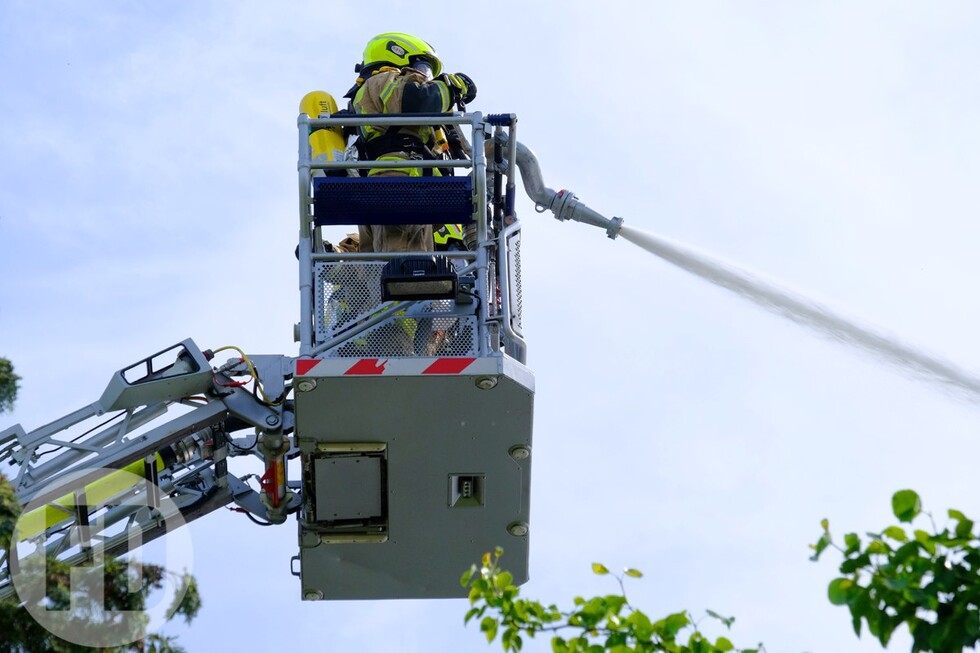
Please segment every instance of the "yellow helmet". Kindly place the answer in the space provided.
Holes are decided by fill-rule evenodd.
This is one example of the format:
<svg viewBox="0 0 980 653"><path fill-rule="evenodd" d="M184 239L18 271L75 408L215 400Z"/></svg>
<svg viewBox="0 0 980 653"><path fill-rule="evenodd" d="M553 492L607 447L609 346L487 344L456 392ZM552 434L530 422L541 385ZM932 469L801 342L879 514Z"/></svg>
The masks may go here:
<svg viewBox="0 0 980 653"><path fill-rule="evenodd" d="M440 59L431 45L418 37L403 33L390 32L378 35L371 39L366 46L363 55L363 61L354 69L363 74L369 68L386 65L392 65L398 67L429 68L433 77L438 76L442 70L442 65Z"/></svg>
<svg viewBox="0 0 980 653"><path fill-rule="evenodd" d="M465 249L464 242L464 232L461 224L447 224L442 226L438 229L434 229L433 234L434 246L436 251L443 251L451 249L457 249L461 250Z"/></svg>

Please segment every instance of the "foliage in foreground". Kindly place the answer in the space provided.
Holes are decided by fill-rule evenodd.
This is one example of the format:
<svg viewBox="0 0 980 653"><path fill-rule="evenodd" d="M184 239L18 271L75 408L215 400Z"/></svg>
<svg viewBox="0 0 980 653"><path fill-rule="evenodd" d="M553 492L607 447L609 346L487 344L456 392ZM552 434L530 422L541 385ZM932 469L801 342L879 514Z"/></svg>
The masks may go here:
<svg viewBox="0 0 980 653"><path fill-rule="evenodd" d="M151 564L134 565L123 559L107 557L104 561L104 602L92 608L93 612L108 611L143 611L146 607L148 598L153 591L162 589L172 573L160 566ZM94 649L67 642L51 633L35 620L16 598L0 600L0 653L32 653L37 652L80 653ZM65 563L49 558L44 567L47 589L47 607L53 611L66 611L73 607L71 615L77 615L79 597L78 591L72 593L70 567ZM7 479L0 473L0 560L6 559L11 543L11 538L21 507L13 488ZM98 649L112 653L139 651L143 653L178 653L184 650L176 644L175 638L154 633L149 634L127 646ZM184 589L181 603L168 610L171 619L179 615L188 623L198 614L201 604L194 577L185 574L178 579ZM85 620L76 617L70 626L78 632L94 626ZM130 590L131 579L138 577L139 583L134 592Z"/></svg>
<svg viewBox="0 0 980 653"><path fill-rule="evenodd" d="M470 587L469 599L472 607L465 616L465 621L478 620L488 642L493 642L500 632L503 651L521 651L524 636L532 638L540 633L550 634L552 649L555 653L640 653L657 652L680 653L722 653L733 651L744 653L758 653L764 650L761 643L756 649L737 649L726 637L719 637L712 642L701 632L689 613L685 611L672 614L655 621L630 605L625 595L624 576L639 578L643 573L634 569L626 569L622 575L616 577L620 589L619 593L585 599L581 597L574 598L574 609L560 610L554 605L546 606L537 601L521 598L510 573L499 567L499 560L503 550L498 547L494 554L485 553L480 565L474 565L461 577L461 585ZM707 610L707 616L730 627L734 620ZM606 566L593 562L592 571L602 576L610 573Z"/></svg>
<svg viewBox="0 0 980 653"><path fill-rule="evenodd" d="M8 412L12 410L18 393L20 377L14 371L13 365L9 359L0 356L0 413Z"/></svg>
<svg viewBox="0 0 980 653"><path fill-rule="evenodd" d="M143 611L151 592L164 588L164 583L173 573L160 566L151 564L136 565L119 558L105 558L104 563L104 599L92 611ZM0 653L31 653L35 652L80 653L94 649L67 642L53 634L35 620L15 596L0 601ZM49 557L44 567L47 590L46 605L50 611L68 611L74 600L76 610L79 596L70 589L71 568L66 564ZM8 564L12 536L21 511L21 506L13 487L4 475L0 473L0 565ZM181 602L167 610L170 619L180 615L189 624L202 606L196 580L189 573L179 576ZM145 637L127 646L99 649L112 653L135 651L143 653L178 653L184 650L176 644L175 638L149 632ZM0 414L12 410L19 388L20 377L16 374L10 360L0 356ZM71 627L81 631L92 626L84 620L76 618ZM138 587L132 592L133 578L138 578Z"/></svg>
<svg viewBox="0 0 980 653"><path fill-rule="evenodd" d="M832 539L827 519L822 521L823 534L813 547L815 561L829 547L836 549L844 556L839 568L840 575L829 584L828 596L831 603L849 608L855 633L860 636L863 623L884 647L897 628L904 624L913 638L912 652L952 653L976 646L980 640L980 536L975 529L975 522L956 509L948 509L946 523L940 529L930 513L923 512L919 495L911 490L901 490L892 497L892 512L902 525L891 525L879 532L867 533L864 541L857 533L846 533L841 546ZM915 527L917 522L928 521L928 529Z"/></svg>

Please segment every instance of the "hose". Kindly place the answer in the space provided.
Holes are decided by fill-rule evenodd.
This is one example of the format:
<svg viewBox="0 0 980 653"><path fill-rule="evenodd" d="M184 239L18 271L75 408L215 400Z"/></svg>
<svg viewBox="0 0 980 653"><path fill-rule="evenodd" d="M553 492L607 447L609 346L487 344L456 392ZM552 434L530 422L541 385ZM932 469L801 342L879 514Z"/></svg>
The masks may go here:
<svg viewBox="0 0 980 653"><path fill-rule="evenodd" d="M536 210L540 212L550 210L559 221L571 220L599 227L605 229L609 238L615 239L619 233L623 222L622 217L607 218L580 202L575 194L564 189L557 192L545 185L537 158L529 148L518 141L516 147L516 162L521 174L521 178L526 192L535 203ZM505 143L508 139L506 133L501 133L498 138Z"/></svg>

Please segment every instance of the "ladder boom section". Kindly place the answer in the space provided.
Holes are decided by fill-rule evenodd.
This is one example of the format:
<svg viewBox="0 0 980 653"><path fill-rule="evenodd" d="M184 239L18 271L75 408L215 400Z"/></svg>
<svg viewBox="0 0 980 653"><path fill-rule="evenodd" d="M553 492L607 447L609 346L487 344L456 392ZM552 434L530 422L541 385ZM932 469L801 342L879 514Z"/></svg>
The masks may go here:
<svg viewBox="0 0 980 653"><path fill-rule="evenodd" d="M14 545L33 544L37 550L74 564L92 555L90 543L97 537L102 553L119 554L166 533L173 524L168 515L182 524L232 503L258 521L280 522L299 506L299 499L286 488L272 488L261 482L257 490L228 470L228 458L251 454L268 463L282 463L292 451L283 445L293 428L292 404L285 399L289 390L283 370L291 369L291 358L275 355L234 358L218 368L211 368L212 351L201 351L190 338L114 373L99 400L30 432L17 424L0 433L0 460L16 468L9 476L24 510L18 522ZM10 560L0 563L0 597L11 594ZM252 428L254 435L237 433Z"/></svg>

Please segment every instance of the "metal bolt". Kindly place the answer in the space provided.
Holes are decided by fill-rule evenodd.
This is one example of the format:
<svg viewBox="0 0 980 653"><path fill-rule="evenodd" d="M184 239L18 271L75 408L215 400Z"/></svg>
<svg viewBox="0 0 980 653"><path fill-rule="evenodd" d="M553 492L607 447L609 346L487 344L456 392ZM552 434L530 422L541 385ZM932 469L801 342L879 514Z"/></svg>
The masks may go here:
<svg viewBox="0 0 980 653"><path fill-rule="evenodd" d="M319 590L306 590L303 596L304 600L319 600L323 599L323 592Z"/></svg>
<svg viewBox="0 0 980 653"><path fill-rule="evenodd" d="M525 460L530 457L530 449L523 445L516 445L509 450L510 456L514 459L518 461Z"/></svg>
<svg viewBox="0 0 980 653"><path fill-rule="evenodd" d="M493 388L497 385L498 381L497 377L487 376L477 378L476 383L477 387L484 390L488 390Z"/></svg>
<svg viewBox="0 0 980 653"><path fill-rule="evenodd" d="M297 389L302 392L307 392L311 391L316 388L316 381L312 380L301 380L297 385Z"/></svg>
<svg viewBox="0 0 980 653"><path fill-rule="evenodd" d="M524 522L514 522L507 526L507 531L510 535L519 537L528 535L529 528L528 524Z"/></svg>
<svg viewBox="0 0 980 653"><path fill-rule="evenodd" d="M265 420L266 424L270 426L276 426L280 421L280 417L273 415L268 415Z"/></svg>

